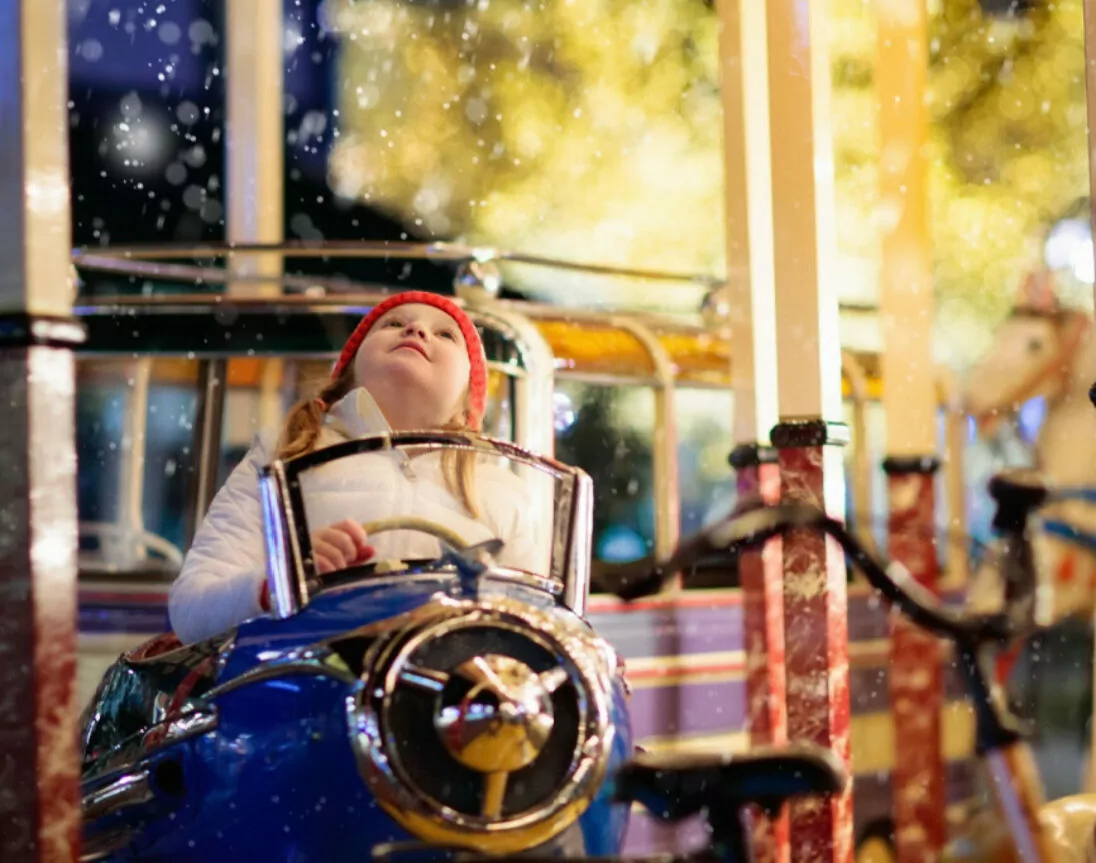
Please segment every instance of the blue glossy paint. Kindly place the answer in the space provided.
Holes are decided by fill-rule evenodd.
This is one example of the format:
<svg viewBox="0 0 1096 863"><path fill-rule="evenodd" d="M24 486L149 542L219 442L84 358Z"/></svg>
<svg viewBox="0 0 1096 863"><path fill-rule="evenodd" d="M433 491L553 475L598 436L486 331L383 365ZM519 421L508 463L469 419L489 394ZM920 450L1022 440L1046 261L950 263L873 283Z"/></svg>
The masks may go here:
<svg viewBox="0 0 1096 863"><path fill-rule="evenodd" d="M350 683L326 677L292 674L247 684L215 698L219 725L208 733L158 751L134 767L148 767L154 776L152 801L94 825L88 836L125 825L134 831L129 849L109 859L216 863L243 860L284 861L288 863L365 860L376 843L414 840L377 803L358 771L347 727L347 700L353 690ZM319 595L302 613L286 620L255 619L239 626L235 644L217 681L219 686L286 653L438 600L440 591L456 600L473 598L450 577L356 584ZM624 842L629 808L610 803L608 785L603 787L577 824L540 851L546 853L619 854ZM618 769L633 751L625 692L616 680L611 694L611 720L616 731L607 775ZM544 592L516 585L490 589L573 620L572 614ZM84 793L114 777L108 775L85 784Z"/></svg>
<svg viewBox="0 0 1096 863"><path fill-rule="evenodd" d="M627 696L621 687L615 687L613 691L612 714L617 735L613 743L613 750L607 777L598 794L580 820L586 851L590 856L606 856L619 855L624 847L631 808L613 803L611 799L613 793L612 774L631 757L634 751L634 744L631 733Z"/></svg>

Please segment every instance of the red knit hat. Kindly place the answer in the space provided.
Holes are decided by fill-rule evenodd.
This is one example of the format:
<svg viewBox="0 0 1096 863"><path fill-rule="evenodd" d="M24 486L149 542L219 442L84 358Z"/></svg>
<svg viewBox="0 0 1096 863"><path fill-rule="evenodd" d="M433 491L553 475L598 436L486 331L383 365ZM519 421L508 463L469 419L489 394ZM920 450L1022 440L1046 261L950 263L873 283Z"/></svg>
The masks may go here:
<svg viewBox="0 0 1096 863"><path fill-rule="evenodd" d="M458 324L465 341L470 362L469 391L470 411L467 422L476 431L480 428L485 410L487 383L487 373L485 353L480 337L472 321L456 302L442 295L421 291L406 291L390 297L377 304L361 321L348 339L332 371L332 380L337 379L352 362L363 340L375 321L391 309L404 304L415 303L430 305L446 313Z"/></svg>

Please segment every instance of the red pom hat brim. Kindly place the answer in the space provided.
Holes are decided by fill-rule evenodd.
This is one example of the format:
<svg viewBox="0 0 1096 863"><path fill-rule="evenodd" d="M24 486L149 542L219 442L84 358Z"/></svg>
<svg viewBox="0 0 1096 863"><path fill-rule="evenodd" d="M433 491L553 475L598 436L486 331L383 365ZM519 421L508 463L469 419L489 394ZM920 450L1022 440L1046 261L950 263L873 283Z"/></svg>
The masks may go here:
<svg viewBox="0 0 1096 863"><path fill-rule="evenodd" d="M406 291L388 298L379 303L362 319L348 339L332 371L332 380L336 380L352 362L365 337L377 319L393 308L410 303L426 304L444 311L458 324L466 344L470 363L469 390L470 411L467 422L475 431L481 428L485 409L487 389L487 371L485 354L481 339L472 321L459 305L448 297L424 291Z"/></svg>

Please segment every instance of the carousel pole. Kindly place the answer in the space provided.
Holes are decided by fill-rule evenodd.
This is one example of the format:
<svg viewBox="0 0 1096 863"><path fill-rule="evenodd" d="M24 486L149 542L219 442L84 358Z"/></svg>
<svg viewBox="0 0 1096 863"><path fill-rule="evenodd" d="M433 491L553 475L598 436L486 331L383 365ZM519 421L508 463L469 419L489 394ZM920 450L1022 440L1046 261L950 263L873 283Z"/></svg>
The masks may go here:
<svg viewBox="0 0 1096 863"><path fill-rule="evenodd" d="M229 243L262 243L279 244L284 241L285 205L284 50L285 14L282 0L258 0L254 2L225 4L226 28L226 185L225 189L226 239ZM231 297L276 297L282 293L283 258L278 253L232 255L231 270L243 276L270 278L271 282L229 282L225 289ZM264 362L260 383L259 428L276 427L283 413L279 389L284 375L284 361L272 357Z"/></svg>
<svg viewBox="0 0 1096 863"><path fill-rule="evenodd" d="M279 243L283 240L284 186L283 82L284 78L283 34L284 24L282 0L225 3L225 202L225 237L228 244ZM188 544L199 526L217 490L219 443L224 425L230 360L204 359L199 361L199 399L194 426L194 452L199 454L192 494L187 504ZM252 299L281 294L282 257L278 252L230 252L226 268L240 280L227 282L225 292L228 298ZM259 429L276 427L282 414L279 391L285 361L273 357L265 360L260 378L259 411L255 421Z"/></svg>
<svg viewBox="0 0 1096 863"><path fill-rule="evenodd" d="M228 244L280 244L284 235L284 113L283 102L284 56L283 52L284 16L282 0L225 3L225 130L225 237ZM196 417L194 451L200 455L192 499L188 501L188 537L192 538L217 490L219 443L225 418L230 361L222 359L202 359L199 366L201 396ZM251 299L278 296L281 292L282 256L275 252L231 252L226 263L230 273L240 279L227 281L225 292L228 298ZM284 375L284 360L273 357L264 360L259 379L259 409L254 421L259 429L276 428L282 414L280 388Z"/></svg>
<svg viewBox="0 0 1096 863"><path fill-rule="evenodd" d="M225 135L226 163L226 238L229 243L281 243L284 236L284 15L282 0L256 0L251 3L225 3L226 27L226 112ZM271 296L282 292L277 280L283 270L280 254L234 254L233 272L247 277L268 276L275 280L271 284L229 283L228 293L246 296Z"/></svg>
<svg viewBox="0 0 1096 863"><path fill-rule="evenodd" d="M782 500L813 503L837 519L844 516L845 481L842 450L849 433L843 422L837 295L833 269L835 212L830 104L831 86L827 29L828 3L797 0L769 0L767 37L770 101L778 394L780 419L770 436L778 452ZM832 749L850 767L850 726L846 570L842 553L834 541L811 532L794 531L783 540L783 575L788 739L805 740ZM851 786L828 799L797 802L791 805L791 860L850 863L853 851Z"/></svg>
<svg viewBox="0 0 1096 863"><path fill-rule="evenodd" d="M0 275L0 390L4 395L4 425L0 443L0 606L0 859L8 863L72 861L78 858L79 816L75 689L77 532L73 346L81 340L82 330L72 319L70 200L68 153L66 7L64 0L0 0Z"/></svg>
<svg viewBox="0 0 1096 863"><path fill-rule="evenodd" d="M888 484L890 557L904 564L922 585L937 591L938 570L934 513L934 478L938 468L936 374L932 354L933 288L927 216L927 111L925 103L928 60L926 9L923 0L902 3L877 3L879 57L887 59L876 64L876 81L881 137L879 208L893 217L882 227L881 314L883 333L882 370L887 452L883 465ZM898 614L891 614L890 690L896 748L892 778L896 850L901 863L930 863L940 858L946 838L946 791L941 748L941 715L943 695L939 641Z"/></svg>
<svg viewBox="0 0 1096 863"><path fill-rule="evenodd" d="M779 470L767 437L777 418L776 395L775 311L773 273L771 175L769 132L765 5L751 0L721 0L717 7L720 18L721 88L724 123L725 237L727 282L719 297L725 319L714 322L729 325L731 338L735 446L729 460L735 470L738 500L759 499L768 504L779 501ZM747 719L750 745L779 744L788 741L784 664L784 630L780 539L775 539L762 550L743 555L738 565L744 606L744 633L747 668ZM760 815L754 830L754 853L757 863L786 863L789 859L788 814L784 812L772 819Z"/></svg>

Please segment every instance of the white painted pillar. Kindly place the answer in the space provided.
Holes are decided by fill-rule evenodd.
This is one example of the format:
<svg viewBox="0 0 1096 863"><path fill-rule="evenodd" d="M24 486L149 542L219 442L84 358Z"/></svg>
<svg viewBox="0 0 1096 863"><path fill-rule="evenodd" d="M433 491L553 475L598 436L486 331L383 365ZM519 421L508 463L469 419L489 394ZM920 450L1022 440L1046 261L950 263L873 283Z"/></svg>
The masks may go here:
<svg viewBox="0 0 1096 863"><path fill-rule="evenodd" d="M226 83L226 113L225 136L226 167L225 188L226 238L229 243L281 243L284 235L284 17L282 0L254 0L225 3L226 41L225 79ZM281 257L270 254L233 255L232 272L249 277L281 275ZM276 295L281 292L277 284L229 283L228 292L241 295Z"/></svg>
<svg viewBox="0 0 1096 863"><path fill-rule="evenodd" d="M780 420L770 437L778 451L782 500L815 503L834 517L844 518L845 478L841 447L848 441L848 428L842 423L841 366L834 260L836 242L832 144L828 3L802 0L768 0L767 48L769 69L778 399ZM850 768L847 600L845 559L835 543L814 533L794 531L783 539L783 586L788 737L831 748ZM851 793L849 788L820 804L817 800L791 804L791 859L850 863L853 849Z"/></svg>
<svg viewBox="0 0 1096 863"><path fill-rule="evenodd" d="M928 66L927 17L924 0L877 3L879 56L888 60L877 64L876 81L881 139L878 210L881 218L881 295L883 402L886 419L886 460L889 510L888 549L890 557L903 563L922 584L935 591L939 577L935 532L935 474L940 464L937 454L937 378L932 351L934 292L928 218L928 114L925 101ZM946 840L946 787L941 745L943 690L940 649L937 639L898 615L893 615L889 671L891 703L897 746L892 781L896 847L901 863L938 860Z"/></svg>
<svg viewBox="0 0 1096 863"><path fill-rule="evenodd" d="M77 530L73 347L82 332L72 319L70 196L68 156L66 5L62 0L0 0L0 388L5 402L0 449L0 673L0 857L6 863L76 860L79 822L75 687L77 590L76 585Z"/></svg>
<svg viewBox="0 0 1096 863"><path fill-rule="evenodd" d="M729 459L735 471L738 500L759 498L770 504L778 501L780 486L775 451L768 445L769 434L777 419L777 378L768 81L765 4L746 0L720 0L717 6L720 19L721 86L724 128L725 236L727 284L720 296L727 309L726 325L730 326L734 399L734 449ZM744 606L744 646L747 656L747 722L751 745L782 744L788 740L784 667L784 628L780 542L776 539L762 550L743 555L738 566ZM773 819L758 815L753 833L755 859L760 863L785 863L789 860L788 817L786 811Z"/></svg>
<svg viewBox="0 0 1096 863"><path fill-rule="evenodd" d="M285 152L284 103L284 46L285 14L282 0L234 0L225 4L226 48L226 117L225 132L226 176L225 190L226 240L231 244L280 244L284 239ZM227 282L226 293L237 297L275 297L283 292L278 280L283 272L283 258L277 253L233 253L228 263L230 271L249 280ZM258 429L277 429L285 413L280 385L284 377L284 360L273 358L266 361L260 383L257 423ZM225 399L226 381L214 380L207 391L212 399ZM198 500L198 514L203 514L209 500ZM214 367L209 372L215 376L227 370ZM217 490L211 486L205 489L207 498Z"/></svg>

